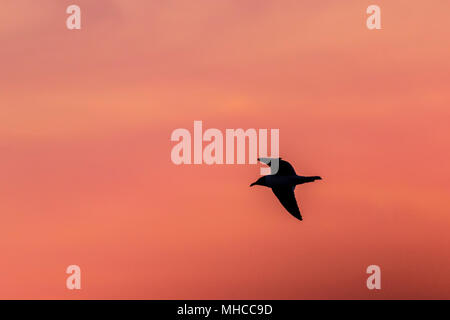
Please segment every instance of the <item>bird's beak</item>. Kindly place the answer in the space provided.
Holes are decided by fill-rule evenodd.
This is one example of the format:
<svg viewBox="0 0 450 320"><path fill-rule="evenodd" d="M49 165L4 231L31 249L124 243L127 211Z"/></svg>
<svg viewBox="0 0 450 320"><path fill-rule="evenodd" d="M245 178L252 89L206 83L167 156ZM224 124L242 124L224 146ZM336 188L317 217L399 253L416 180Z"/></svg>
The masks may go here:
<svg viewBox="0 0 450 320"><path fill-rule="evenodd" d="M251 187L257 184L256 183L256 182L252 183L251 182L250 187Z"/></svg>

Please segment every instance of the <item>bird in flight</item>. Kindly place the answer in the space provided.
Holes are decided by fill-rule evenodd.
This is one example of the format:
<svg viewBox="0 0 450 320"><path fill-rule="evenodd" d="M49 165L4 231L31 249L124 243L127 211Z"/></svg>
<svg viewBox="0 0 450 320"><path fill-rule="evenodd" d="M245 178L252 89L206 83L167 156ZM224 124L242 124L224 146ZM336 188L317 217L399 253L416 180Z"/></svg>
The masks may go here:
<svg viewBox="0 0 450 320"><path fill-rule="evenodd" d="M270 166L271 170L271 175L265 175L249 186L259 185L271 188L273 192L283 206L291 215L300 220L302 220L302 218L295 196L294 190L297 185L323 179L319 176L298 176L290 163L279 158L258 158L259 161ZM278 159L278 167L276 163Z"/></svg>

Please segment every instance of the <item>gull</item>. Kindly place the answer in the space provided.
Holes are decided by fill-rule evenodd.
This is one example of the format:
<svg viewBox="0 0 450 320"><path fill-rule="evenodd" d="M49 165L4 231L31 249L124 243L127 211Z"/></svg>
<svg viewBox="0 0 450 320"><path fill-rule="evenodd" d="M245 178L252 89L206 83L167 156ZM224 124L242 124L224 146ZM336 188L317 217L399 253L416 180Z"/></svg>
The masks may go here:
<svg viewBox="0 0 450 320"><path fill-rule="evenodd" d="M319 176L298 176L290 163L280 158L258 158L259 161L268 165L271 167L271 174L261 177L249 186L259 185L271 188L273 192L283 206L291 215L300 220L303 220L295 197L294 191L296 186L297 185L323 179ZM278 171L277 168L277 161L278 163Z"/></svg>

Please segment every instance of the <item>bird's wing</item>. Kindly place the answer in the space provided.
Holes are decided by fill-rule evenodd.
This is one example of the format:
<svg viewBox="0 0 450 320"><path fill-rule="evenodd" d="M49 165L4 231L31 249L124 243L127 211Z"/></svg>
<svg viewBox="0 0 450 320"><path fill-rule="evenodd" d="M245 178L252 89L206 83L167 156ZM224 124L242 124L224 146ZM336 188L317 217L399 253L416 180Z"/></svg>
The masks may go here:
<svg viewBox="0 0 450 320"><path fill-rule="evenodd" d="M302 220L302 217L295 197L294 188L292 187L280 187L276 188L272 188L272 190L275 195L283 206L291 215L300 220Z"/></svg>
<svg viewBox="0 0 450 320"><path fill-rule="evenodd" d="M285 176L289 176L296 175L296 173L292 165L288 162L279 158L278 157L279 163L279 167L277 172L275 174L275 170L276 169L272 168L272 161L276 159L277 158L258 158L259 161L264 163L271 167L271 174L274 175Z"/></svg>

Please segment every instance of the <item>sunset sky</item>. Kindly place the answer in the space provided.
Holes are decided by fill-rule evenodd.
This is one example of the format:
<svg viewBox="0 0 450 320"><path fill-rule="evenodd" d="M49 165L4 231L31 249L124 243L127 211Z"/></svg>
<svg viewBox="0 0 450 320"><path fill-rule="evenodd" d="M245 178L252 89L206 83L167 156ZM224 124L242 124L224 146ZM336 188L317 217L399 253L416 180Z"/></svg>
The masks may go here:
<svg viewBox="0 0 450 320"><path fill-rule="evenodd" d="M450 75L450 2L446 0L332 0L309 1L243 0L107 0L2 0L0 4L0 195L0 299L419 299L450 298ZM304 221L292 219L267 188L248 186L259 177L260 165L174 165L171 160L171 133L179 127L193 131L193 120L202 120L204 128L280 129L280 155L292 163L300 175L321 175L324 180L299 186L296 195ZM382 289L370 291L366 286L366 267L373 264L381 266ZM72 4L81 6L82 30L66 29L66 7ZM81 266L82 290L66 289L66 267L73 264ZM372 4L380 5L382 30L368 30L366 8Z"/></svg>

